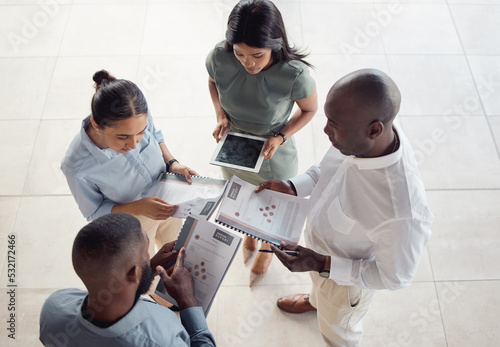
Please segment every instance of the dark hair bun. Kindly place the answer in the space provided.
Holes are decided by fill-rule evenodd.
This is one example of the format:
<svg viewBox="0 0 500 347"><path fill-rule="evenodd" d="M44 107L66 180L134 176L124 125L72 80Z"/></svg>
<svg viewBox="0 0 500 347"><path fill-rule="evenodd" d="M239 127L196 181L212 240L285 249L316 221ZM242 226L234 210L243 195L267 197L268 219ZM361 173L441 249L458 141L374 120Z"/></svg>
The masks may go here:
<svg viewBox="0 0 500 347"><path fill-rule="evenodd" d="M105 70L101 70L96 72L93 76L93 81L95 82L95 86L96 90L106 85L115 80L117 79L109 73L109 72Z"/></svg>

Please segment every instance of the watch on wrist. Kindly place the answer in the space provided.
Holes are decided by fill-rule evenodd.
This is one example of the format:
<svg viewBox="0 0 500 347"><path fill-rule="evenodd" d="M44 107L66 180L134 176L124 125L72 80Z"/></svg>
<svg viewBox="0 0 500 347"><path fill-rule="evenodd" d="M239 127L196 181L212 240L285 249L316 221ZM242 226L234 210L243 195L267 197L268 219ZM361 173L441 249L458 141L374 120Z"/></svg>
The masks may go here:
<svg viewBox="0 0 500 347"><path fill-rule="evenodd" d="M323 278L329 278L330 274L331 261L331 257L327 255L324 267L319 271L319 275Z"/></svg>
<svg viewBox="0 0 500 347"><path fill-rule="evenodd" d="M168 162L166 165L166 171L169 172L170 172L169 169L172 163L173 164L175 162L179 163L177 159L173 158L175 159L172 159L169 161Z"/></svg>
<svg viewBox="0 0 500 347"><path fill-rule="evenodd" d="M274 136L274 137L279 136L281 136L283 139L282 143L279 145L281 146L285 144L287 140L286 136L281 132L277 132Z"/></svg>
<svg viewBox="0 0 500 347"><path fill-rule="evenodd" d="M323 278L329 278L330 274L330 271L328 270L322 269L324 270L319 271L319 276L321 276Z"/></svg>

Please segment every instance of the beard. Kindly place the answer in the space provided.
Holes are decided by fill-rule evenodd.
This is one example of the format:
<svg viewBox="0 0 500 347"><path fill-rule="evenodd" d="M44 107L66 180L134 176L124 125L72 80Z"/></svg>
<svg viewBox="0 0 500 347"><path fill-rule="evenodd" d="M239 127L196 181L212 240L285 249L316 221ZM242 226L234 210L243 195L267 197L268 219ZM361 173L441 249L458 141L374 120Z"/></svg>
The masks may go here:
<svg viewBox="0 0 500 347"><path fill-rule="evenodd" d="M140 296L146 293L149 289L154 278L152 269L151 269L150 265L145 262L144 263L142 267L142 273L139 285L136 292L136 299Z"/></svg>

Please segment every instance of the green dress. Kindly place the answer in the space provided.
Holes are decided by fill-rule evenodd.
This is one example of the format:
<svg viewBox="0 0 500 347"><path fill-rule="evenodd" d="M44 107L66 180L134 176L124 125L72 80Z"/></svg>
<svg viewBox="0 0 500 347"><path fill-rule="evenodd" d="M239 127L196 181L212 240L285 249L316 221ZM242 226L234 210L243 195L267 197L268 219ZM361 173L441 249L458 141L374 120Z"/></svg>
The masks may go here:
<svg viewBox="0 0 500 347"><path fill-rule="evenodd" d="M308 67L303 63L297 60L275 64L266 70L254 75L248 73L236 58L232 52L226 52L223 48L223 43L219 43L208 55L206 61L206 67L210 77L215 80L220 102L230 122L232 131L267 137L273 136L285 126L291 113L295 101L309 97L315 88L315 80L310 76ZM259 172L255 173L223 167L222 170L225 180L235 175L255 185L270 179L288 179L296 175L298 166L297 153L293 137L283 145L279 147L271 159L265 159Z"/></svg>

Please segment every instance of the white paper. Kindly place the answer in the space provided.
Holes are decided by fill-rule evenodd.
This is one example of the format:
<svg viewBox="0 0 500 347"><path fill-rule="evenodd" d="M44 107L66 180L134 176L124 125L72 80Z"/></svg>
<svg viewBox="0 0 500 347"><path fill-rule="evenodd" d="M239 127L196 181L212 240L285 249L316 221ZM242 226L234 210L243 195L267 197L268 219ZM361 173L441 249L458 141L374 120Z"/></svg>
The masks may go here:
<svg viewBox="0 0 500 347"><path fill-rule="evenodd" d="M195 296L198 302L202 307L206 316L221 283L238 249L241 242L241 237L224 229L219 226L203 220L190 217L188 217L184 225L174 249L179 250L184 246L186 247L186 256L184 261L184 265L191 273L194 282ZM172 303L176 304L175 300L166 292L160 280L155 293Z"/></svg>
<svg viewBox="0 0 500 347"><path fill-rule="evenodd" d="M183 176L165 173L144 196L157 197L170 204L178 205L179 207L172 216L179 218L185 218L190 214L202 217L207 220L214 210L218 202L224 191L227 181L223 180L196 176L191 176L192 184L187 183Z"/></svg>
<svg viewBox="0 0 500 347"><path fill-rule="evenodd" d="M229 226L267 242L279 245L281 241L292 243L298 243L303 227L308 210L309 200L304 198L294 196L269 190L264 190L258 193L255 193L256 186L242 180L235 176L229 181L216 220L218 222Z"/></svg>

